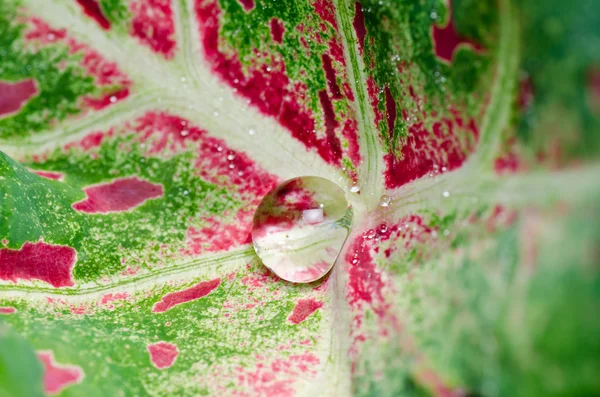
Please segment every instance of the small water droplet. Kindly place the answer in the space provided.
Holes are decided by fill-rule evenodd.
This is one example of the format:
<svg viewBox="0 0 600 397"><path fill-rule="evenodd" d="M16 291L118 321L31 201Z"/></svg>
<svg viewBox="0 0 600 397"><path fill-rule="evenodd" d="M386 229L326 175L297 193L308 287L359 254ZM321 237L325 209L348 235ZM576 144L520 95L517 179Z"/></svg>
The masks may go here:
<svg viewBox="0 0 600 397"><path fill-rule="evenodd" d="M390 205L391 201L391 200L390 196L386 195L382 195L380 199L379 204L382 207L387 207Z"/></svg>
<svg viewBox="0 0 600 397"><path fill-rule="evenodd" d="M450 232L448 229L445 229L443 232L444 236L448 236Z"/></svg>
<svg viewBox="0 0 600 397"><path fill-rule="evenodd" d="M445 198L449 197L450 193L448 191L444 191L442 194L444 198L445 196Z"/></svg>
<svg viewBox="0 0 600 397"><path fill-rule="evenodd" d="M376 235L376 231L373 229L369 229L364 235L365 239L373 239Z"/></svg>
<svg viewBox="0 0 600 397"><path fill-rule="evenodd" d="M351 192L354 193L358 193L360 191L360 187L357 185L353 185L350 189Z"/></svg>
<svg viewBox="0 0 600 397"><path fill-rule="evenodd" d="M331 269L348 235L352 221L352 210L347 201L343 190L337 185L326 179L318 177L302 177L289 180L279 185L264 197L254 215L252 237L255 250L265 266L283 279L291 282L306 283L320 279Z"/></svg>
<svg viewBox="0 0 600 397"><path fill-rule="evenodd" d="M112 95L114 96L110 96L109 100L111 103L115 103L117 100L116 96Z"/></svg>
<svg viewBox="0 0 600 397"><path fill-rule="evenodd" d="M231 161L235 159L235 155L233 154L228 154L227 156L227 160L230 160Z"/></svg>
<svg viewBox="0 0 600 397"><path fill-rule="evenodd" d="M256 131L255 129L251 128L248 130L249 135L255 135Z"/></svg>
<svg viewBox="0 0 600 397"><path fill-rule="evenodd" d="M182 131L181 129L180 135L185 137L185 136L189 135L189 130L185 129L183 129Z"/></svg>

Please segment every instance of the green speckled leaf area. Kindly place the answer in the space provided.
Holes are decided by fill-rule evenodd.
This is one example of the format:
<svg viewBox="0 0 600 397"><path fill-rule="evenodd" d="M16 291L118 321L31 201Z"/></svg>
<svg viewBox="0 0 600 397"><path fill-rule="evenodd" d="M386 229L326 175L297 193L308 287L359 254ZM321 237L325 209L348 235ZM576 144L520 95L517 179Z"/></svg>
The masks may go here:
<svg viewBox="0 0 600 397"><path fill-rule="evenodd" d="M483 397L600 396L600 272L600 183L600 7L595 1L379 0L0 0L0 395L70 396L318 396ZM301 176L325 177L343 188L354 215L350 234L330 274L311 284L293 284L277 278L256 257L250 234L254 212L263 197L279 183Z"/></svg>

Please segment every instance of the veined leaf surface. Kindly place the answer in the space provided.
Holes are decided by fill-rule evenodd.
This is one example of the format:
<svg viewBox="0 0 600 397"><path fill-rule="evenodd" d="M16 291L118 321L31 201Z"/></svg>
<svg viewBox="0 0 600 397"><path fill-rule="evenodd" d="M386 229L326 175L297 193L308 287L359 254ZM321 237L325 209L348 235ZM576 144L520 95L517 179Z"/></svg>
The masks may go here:
<svg viewBox="0 0 600 397"><path fill-rule="evenodd" d="M595 395L600 393L600 344L598 246L600 242L599 123L600 7L591 0L559 1L329 0L269 1L250 0L2 0L0 6L0 316L31 343L44 367L44 391L50 395L413 396L532 396ZM283 282L263 267L253 251L250 236L253 213L263 196L279 183L298 176L322 176L342 186L355 211L352 232L332 272L325 279L305 286Z"/></svg>

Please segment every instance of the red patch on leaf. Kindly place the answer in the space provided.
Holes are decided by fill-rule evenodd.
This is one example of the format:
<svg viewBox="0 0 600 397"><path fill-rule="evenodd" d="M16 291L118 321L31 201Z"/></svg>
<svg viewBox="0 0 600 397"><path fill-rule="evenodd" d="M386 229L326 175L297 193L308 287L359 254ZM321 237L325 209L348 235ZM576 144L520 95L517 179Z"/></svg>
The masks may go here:
<svg viewBox="0 0 600 397"><path fill-rule="evenodd" d="M350 305L359 305L363 303L372 304L376 301L383 301L382 290L384 286L381 276L381 272L376 266L371 256L370 252L373 242L366 238L367 231L365 235L357 237L350 247L346 256L346 260L350 265L349 270L348 293L348 297Z"/></svg>
<svg viewBox="0 0 600 397"><path fill-rule="evenodd" d="M52 395L60 393L66 388L74 384L80 383L84 377L84 373L81 367L73 365L61 365L56 362L52 351L40 351L36 353L44 367L44 374L43 381L45 393Z"/></svg>
<svg viewBox="0 0 600 397"><path fill-rule="evenodd" d="M98 0L76 0L78 4L82 7L84 13L98 23L99 26L106 30L110 29L111 25L107 18L103 14L99 4Z"/></svg>
<svg viewBox="0 0 600 397"><path fill-rule="evenodd" d="M239 0L240 3L243 7L246 12L247 12L253 9L255 6L254 0Z"/></svg>
<svg viewBox="0 0 600 397"><path fill-rule="evenodd" d="M0 314L12 314L16 312L16 309L13 307L0 307Z"/></svg>
<svg viewBox="0 0 600 397"><path fill-rule="evenodd" d="M164 113L156 113L150 112L138 120L133 127L140 134L140 140L146 144L150 155L167 150L174 152L195 146L196 154L195 167L200 177L204 180L225 188L244 204L237 213L224 213L219 217L208 216L202 220L204 224L199 227L189 227L186 237L188 247L184 254L195 255L209 251L221 251L249 242L253 214L263 196L278 184L278 179L273 175L265 171L244 153L230 150L223 140L210 137L208 133L182 118Z"/></svg>
<svg viewBox="0 0 600 397"><path fill-rule="evenodd" d="M438 57L447 62L451 62L455 51L459 45L464 44L471 46L475 50L479 51L483 48L476 43L470 40L463 38L457 33L451 11L452 8L450 0L450 4L448 8L449 16L449 21L443 28L433 24L432 29L432 33L435 52Z"/></svg>
<svg viewBox="0 0 600 397"><path fill-rule="evenodd" d="M147 349L149 353L152 364L158 369L165 369L171 367L174 363L179 353L177 346L167 342L161 341L156 343L147 345Z"/></svg>
<svg viewBox="0 0 600 397"><path fill-rule="evenodd" d="M222 281L218 278L216 279L199 283L192 287L181 291L170 293L162 297L161 301L154 304L152 312L159 313L164 312L180 304L199 299L207 295L219 286Z"/></svg>
<svg viewBox="0 0 600 397"><path fill-rule="evenodd" d="M70 54L76 54L81 57L80 64L84 71L95 79L94 83L99 88L103 95L100 98L91 96L82 98L82 102L88 106L97 109L107 106L125 98L129 93L128 89L131 85L131 81L124 73L120 71L116 63L108 61L98 52L68 35L65 29L54 29L40 18L33 17L28 19L28 24L25 34L25 38L35 49L57 43L61 43L66 45ZM110 97L114 97L113 101Z"/></svg>
<svg viewBox="0 0 600 397"><path fill-rule="evenodd" d="M270 21L270 25L271 33L273 40L278 43L281 44L283 39L283 35L285 30L283 23L278 19L273 17Z"/></svg>
<svg viewBox="0 0 600 397"><path fill-rule="evenodd" d="M364 40L366 36L366 29L363 11L362 6L359 2L355 2L355 13L353 23L354 29L358 39L360 46L361 53L363 51L364 45Z"/></svg>
<svg viewBox="0 0 600 397"><path fill-rule="evenodd" d="M153 50L154 52L162 54L166 59L170 59L174 56L176 45L174 38L175 34L174 16L171 4L171 0L149 0L139 1L132 2L130 6L130 11L132 15L131 28L130 34L138 38L140 42Z"/></svg>
<svg viewBox="0 0 600 397"><path fill-rule="evenodd" d="M16 82L12 82L0 81L0 118L9 115L16 113L22 108L29 99L38 93L36 82L32 79L27 79Z"/></svg>
<svg viewBox="0 0 600 397"><path fill-rule="evenodd" d="M104 139L108 136L112 136L114 133L112 129L105 133L103 132L96 132L90 133L83 138L79 141L71 142L65 145L65 149L70 149L75 147L79 147L86 151L96 147L100 146Z"/></svg>
<svg viewBox="0 0 600 397"><path fill-rule="evenodd" d="M430 130L426 129L424 122L418 121L408 127L408 137L403 140L400 156L389 154L385 155L385 161L387 165L386 176L386 187L391 188L399 187L432 171L437 167L449 171L460 167L478 139L478 130L473 119L466 124L456 112L451 110L454 114L454 118L448 118L434 122ZM456 130L462 132L466 139L461 141L456 134ZM406 120L409 116L402 111Z"/></svg>
<svg viewBox="0 0 600 397"><path fill-rule="evenodd" d="M26 242L19 250L10 249L6 248L0 249L0 279L15 282L19 279L31 281L35 279L43 281L57 288L75 285L74 284L71 271L76 261L76 251L71 247L56 245L51 245L40 241L35 243Z"/></svg>
<svg viewBox="0 0 600 397"><path fill-rule="evenodd" d="M294 324L298 324L304 321L317 310L323 306L323 302L317 301L312 298L308 298L304 299L300 299L296 304L291 315L288 317L288 321Z"/></svg>
<svg viewBox="0 0 600 397"><path fill-rule="evenodd" d="M159 184L154 184L140 179L136 177L132 177L115 180L109 183L91 186L84 189L87 198L81 201L74 203L72 207L76 210L87 213L98 213L121 212L132 209L142 204L149 199L160 197L163 195L163 187Z"/></svg>
<svg viewBox="0 0 600 397"><path fill-rule="evenodd" d="M321 19L327 22L333 26L337 31L338 29L337 22L335 18L335 9L332 0L316 0L313 5L315 12L319 15Z"/></svg>
<svg viewBox="0 0 600 397"><path fill-rule="evenodd" d="M342 151L340 142L335 134L335 130L339 125L339 124L336 118L331 100L325 90L321 90L318 94L319 98L324 113L326 132L326 137L329 144L329 150L328 157L335 159L338 164L342 157Z"/></svg>
<svg viewBox="0 0 600 397"><path fill-rule="evenodd" d="M329 89L331 93L333 99L341 99L342 97L340 89L337 83L336 75L332 65L332 60L328 54L323 54L322 58L323 66L325 73Z"/></svg>
<svg viewBox="0 0 600 397"><path fill-rule="evenodd" d="M129 95L129 89L126 88L115 92L109 93L100 98L85 98L85 103L90 107L96 110L100 110L116 102L125 98Z"/></svg>
<svg viewBox="0 0 600 397"><path fill-rule="evenodd" d="M307 88L303 83L291 83L285 72L285 66L281 60L272 57L270 65L260 64L245 70L235 53L227 54L220 49L219 33L221 12L216 1L207 1L197 0L195 8L201 35L205 59L211 64L213 71L238 92L245 97L264 114L275 118L286 128L290 131L293 137L301 142L308 148L315 149L324 160L331 164L340 164L337 148L340 144L338 137L329 135L321 138L316 135L316 124L309 110L300 104L306 100ZM257 53L257 58L263 54Z"/></svg>

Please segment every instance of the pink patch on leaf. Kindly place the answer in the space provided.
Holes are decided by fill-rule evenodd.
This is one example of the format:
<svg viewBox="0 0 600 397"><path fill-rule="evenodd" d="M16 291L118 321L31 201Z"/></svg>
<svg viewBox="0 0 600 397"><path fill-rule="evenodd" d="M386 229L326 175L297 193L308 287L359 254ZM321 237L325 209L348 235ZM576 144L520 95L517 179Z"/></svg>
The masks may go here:
<svg viewBox="0 0 600 397"><path fill-rule="evenodd" d="M107 18L104 16L100 7L99 0L76 0L78 4L82 7L84 13L95 21L105 30L110 30L111 25Z"/></svg>
<svg viewBox="0 0 600 397"><path fill-rule="evenodd" d="M147 349L149 353L152 364L158 369L165 369L171 367L174 363L179 353L177 346L167 342L161 341L156 343L147 345Z"/></svg>
<svg viewBox="0 0 600 397"><path fill-rule="evenodd" d="M449 14L449 21L446 26L440 27L434 24L432 27L432 33L435 52L438 57L447 62L451 62L455 51L459 45L464 44L470 45L475 50L479 51L483 48L476 43L467 39L460 37L456 30L454 21L451 12L451 1L448 10Z"/></svg>
<svg viewBox="0 0 600 397"><path fill-rule="evenodd" d="M292 314L288 317L288 321L294 324L298 324L304 321L318 309L323 306L323 302L317 301L312 298L307 298L305 299L300 299L297 303L293 310Z"/></svg>
<svg viewBox="0 0 600 397"><path fill-rule="evenodd" d="M10 115L18 112L25 104L29 99L38 93L38 90L34 79L27 79L16 82L10 82L0 81L0 117Z"/></svg>
<svg viewBox="0 0 600 397"><path fill-rule="evenodd" d="M146 200L163 196L163 187L159 184L155 184L133 177L114 180L116 181L108 183L91 186L83 189L88 198L73 204L73 209L87 213L98 213L121 212L129 210L143 204Z"/></svg>
<svg viewBox="0 0 600 397"><path fill-rule="evenodd" d="M199 299L207 295L219 286L222 281L218 278L216 279L199 283L192 287L181 291L170 293L162 297L161 301L154 304L152 312L159 313L169 310L175 306L191 301Z"/></svg>
<svg viewBox="0 0 600 397"><path fill-rule="evenodd" d="M100 303L103 305L107 305L113 302L126 300L129 296L130 295L126 292L123 292L119 293L113 293L115 294L110 293L103 296Z"/></svg>
<svg viewBox="0 0 600 397"><path fill-rule="evenodd" d="M31 170L31 172L37 175L48 179L55 180L63 180L64 178L64 174L60 172L51 171L39 170Z"/></svg>
<svg viewBox="0 0 600 397"><path fill-rule="evenodd" d="M149 47L155 52L162 54L166 59L170 59L174 56L176 45L174 38L175 32L174 16L170 0L149 0L139 1L139 0L132 3L130 7L130 11L132 15L131 28L130 34L138 38L141 43Z"/></svg>
<svg viewBox="0 0 600 397"><path fill-rule="evenodd" d="M13 307L0 307L0 314L12 314L16 312L16 309Z"/></svg>
<svg viewBox="0 0 600 397"><path fill-rule="evenodd" d="M284 26L282 22L276 18L272 18L270 22L271 34L274 41L280 44L281 44L283 39L283 35L285 30Z"/></svg>
<svg viewBox="0 0 600 397"><path fill-rule="evenodd" d="M61 365L56 362L52 351L39 351L37 354L44 367L44 376L43 381L45 393L52 395L61 393L66 388L74 384L80 383L84 377L84 373L81 367L73 365Z"/></svg>
<svg viewBox="0 0 600 397"><path fill-rule="evenodd" d="M15 282L19 279L31 281L35 279L43 281L57 288L69 286L73 286L74 283L71 272L76 260L76 251L71 247L56 245L52 245L42 242L33 243L27 242L18 250L10 249L6 248L0 249L0 279Z"/></svg>

